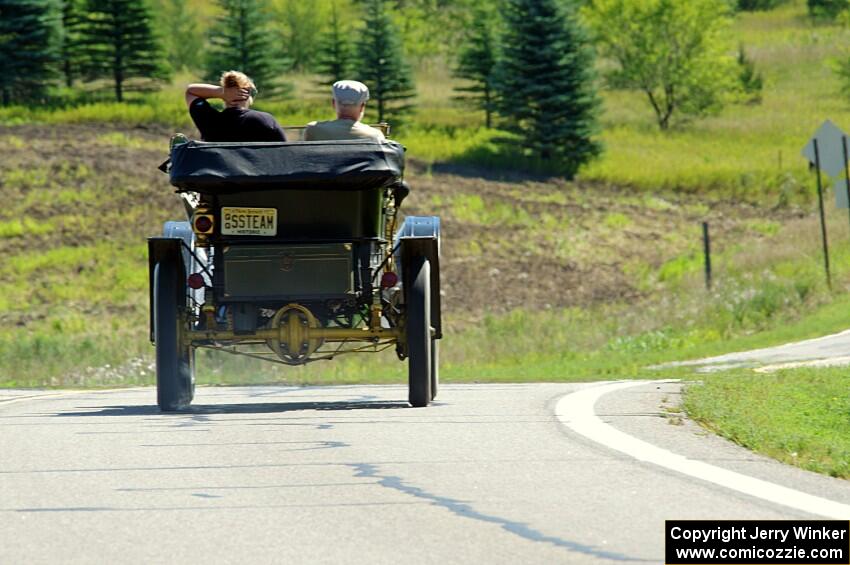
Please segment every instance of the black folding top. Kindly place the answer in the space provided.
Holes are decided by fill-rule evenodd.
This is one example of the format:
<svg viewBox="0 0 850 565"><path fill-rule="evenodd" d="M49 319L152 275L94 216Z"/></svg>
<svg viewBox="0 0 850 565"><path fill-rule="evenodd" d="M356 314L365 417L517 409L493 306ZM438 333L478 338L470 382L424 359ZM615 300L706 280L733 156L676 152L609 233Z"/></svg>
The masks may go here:
<svg viewBox="0 0 850 565"><path fill-rule="evenodd" d="M341 141L226 143L212 143L192 141L174 146L171 152L170 182L181 191L193 191L212 194L292 188L304 189L357 190L381 188L401 178L404 167L404 147L393 141L349 140Z"/></svg>

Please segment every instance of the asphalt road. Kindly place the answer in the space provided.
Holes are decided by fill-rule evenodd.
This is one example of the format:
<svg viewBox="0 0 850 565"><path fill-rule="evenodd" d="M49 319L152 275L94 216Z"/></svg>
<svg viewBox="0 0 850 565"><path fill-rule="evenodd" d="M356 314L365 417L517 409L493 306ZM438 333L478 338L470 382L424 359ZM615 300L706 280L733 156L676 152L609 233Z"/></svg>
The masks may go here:
<svg viewBox="0 0 850 565"><path fill-rule="evenodd" d="M712 357L682 362L669 363L659 366L696 366L701 373L736 368L753 368L760 371L769 371L792 367L809 366L843 366L850 365L850 329L838 333L772 347L738 352Z"/></svg>
<svg viewBox="0 0 850 565"><path fill-rule="evenodd" d="M814 518L839 514L850 520L850 483L790 468L755 455L705 432L668 411L678 403L679 384L661 383L576 385L558 384L442 386L438 403L426 409L407 408L405 387L259 388L201 388L191 412L164 415L155 410L153 389L71 393L0 392L0 563L154 563L177 562L238 563L662 563L664 519L773 519Z"/></svg>

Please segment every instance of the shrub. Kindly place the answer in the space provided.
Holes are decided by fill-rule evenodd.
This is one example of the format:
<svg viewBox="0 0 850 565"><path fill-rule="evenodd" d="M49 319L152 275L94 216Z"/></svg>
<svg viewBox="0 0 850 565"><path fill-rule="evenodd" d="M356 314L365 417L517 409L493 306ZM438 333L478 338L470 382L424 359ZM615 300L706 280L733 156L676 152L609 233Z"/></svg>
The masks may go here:
<svg viewBox="0 0 850 565"><path fill-rule="evenodd" d="M773 9L787 2L787 0L738 0L738 11L764 11Z"/></svg>
<svg viewBox="0 0 850 565"><path fill-rule="evenodd" d="M761 101L763 85L763 79L761 73L756 70L755 63L747 55L742 44L739 48L738 58L739 72L739 77L744 94L748 102L753 103L757 103Z"/></svg>
<svg viewBox="0 0 850 565"><path fill-rule="evenodd" d="M842 11L848 9L850 6L850 2L847 0L807 0L807 5L809 13L812 17L829 19L833 19Z"/></svg>

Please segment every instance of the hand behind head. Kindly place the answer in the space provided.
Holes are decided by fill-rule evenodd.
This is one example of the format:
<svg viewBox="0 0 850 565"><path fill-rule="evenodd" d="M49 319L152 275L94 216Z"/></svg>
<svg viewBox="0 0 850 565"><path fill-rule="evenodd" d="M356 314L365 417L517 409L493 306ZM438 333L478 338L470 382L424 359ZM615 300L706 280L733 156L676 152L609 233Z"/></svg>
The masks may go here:
<svg viewBox="0 0 850 565"><path fill-rule="evenodd" d="M223 99L227 107L250 107L252 103L251 90L247 88L235 87L223 87Z"/></svg>

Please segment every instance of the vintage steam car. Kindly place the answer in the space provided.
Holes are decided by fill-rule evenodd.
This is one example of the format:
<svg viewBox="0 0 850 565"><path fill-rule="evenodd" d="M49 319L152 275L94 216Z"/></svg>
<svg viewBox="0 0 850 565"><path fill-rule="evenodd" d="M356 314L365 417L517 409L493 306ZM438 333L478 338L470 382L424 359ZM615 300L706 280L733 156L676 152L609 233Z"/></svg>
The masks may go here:
<svg viewBox="0 0 850 565"><path fill-rule="evenodd" d="M183 140L172 145L169 170L171 183L186 202L191 220L166 222L162 236L149 238L151 340L155 344L158 406L165 412L189 406L194 394L194 351L200 347L295 365L357 352L375 352L394 348L400 360L408 359L409 403L416 407L426 406L436 396L438 383L438 341L442 336L439 282L440 218L408 216L400 223L399 206L409 190L403 181L404 148L396 142L371 140L257 143L209 143Z"/></svg>

